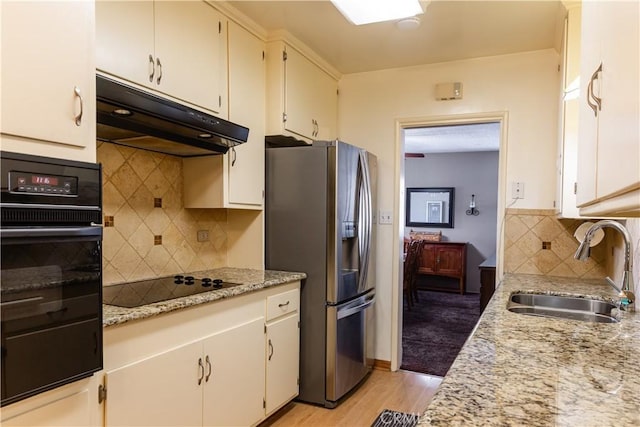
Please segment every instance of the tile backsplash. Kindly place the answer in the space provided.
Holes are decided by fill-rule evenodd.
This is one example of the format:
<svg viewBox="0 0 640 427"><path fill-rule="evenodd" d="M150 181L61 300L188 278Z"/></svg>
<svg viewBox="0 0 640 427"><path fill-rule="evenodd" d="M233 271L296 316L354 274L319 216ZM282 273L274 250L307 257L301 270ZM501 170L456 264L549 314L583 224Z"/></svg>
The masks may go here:
<svg viewBox="0 0 640 427"><path fill-rule="evenodd" d="M591 256L586 262L575 260L573 256L579 245L573 234L578 227L585 220L565 219L558 219L554 210L520 209L508 209L505 220L505 240L504 269L505 273L521 273L584 278L604 278L610 268L607 254L610 250L608 233L603 242L591 248Z"/></svg>
<svg viewBox="0 0 640 427"><path fill-rule="evenodd" d="M153 278L183 272L194 271L225 266L227 261L227 210L195 209L185 209L182 200L182 161L178 157L134 149L109 143L98 142L97 159L103 166L103 212L105 219L103 250L104 285ZM208 230L208 241L198 242L197 235L199 230Z"/></svg>

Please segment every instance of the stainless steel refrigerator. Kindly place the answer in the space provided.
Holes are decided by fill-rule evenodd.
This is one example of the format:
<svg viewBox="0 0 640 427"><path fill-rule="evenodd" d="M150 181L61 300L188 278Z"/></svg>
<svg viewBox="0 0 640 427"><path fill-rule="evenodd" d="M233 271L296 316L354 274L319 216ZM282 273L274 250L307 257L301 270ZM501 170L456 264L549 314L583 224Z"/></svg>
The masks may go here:
<svg viewBox="0 0 640 427"><path fill-rule="evenodd" d="M377 163L375 156L357 147L338 141L316 141L310 146L267 148L266 153L266 198L265 202L266 246L266 269L300 271L308 274L301 287L300 326L300 393L298 399L332 408L338 404L339 400L362 381L372 369L373 359L375 283L374 268L374 237L373 214L375 210Z"/></svg>

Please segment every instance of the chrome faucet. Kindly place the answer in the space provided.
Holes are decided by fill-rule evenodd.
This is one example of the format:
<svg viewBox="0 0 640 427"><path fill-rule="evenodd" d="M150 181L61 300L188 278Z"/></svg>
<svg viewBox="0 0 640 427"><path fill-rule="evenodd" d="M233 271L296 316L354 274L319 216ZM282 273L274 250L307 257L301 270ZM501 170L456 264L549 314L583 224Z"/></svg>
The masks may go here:
<svg viewBox="0 0 640 427"><path fill-rule="evenodd" d="M624 268L622 280L622 284L619 288L611 278L606 277L606 282L619 292L620 301L621 307L629 311L635 311L635 296L633 287L632 270L632 240L630 235L626 228L617 221L609 220L601 220L592 225L587 231L583 240L575 253L574 258L579 260L586 261L590 254L590 243L595 232L602 228L612 228L620 232L623 236L625 249Z"/></svg>

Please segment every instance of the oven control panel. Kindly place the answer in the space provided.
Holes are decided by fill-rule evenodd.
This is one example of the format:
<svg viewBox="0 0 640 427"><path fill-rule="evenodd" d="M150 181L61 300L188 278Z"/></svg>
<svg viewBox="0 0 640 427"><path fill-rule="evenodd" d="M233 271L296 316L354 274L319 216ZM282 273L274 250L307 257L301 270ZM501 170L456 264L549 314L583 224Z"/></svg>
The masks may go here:
<svg viewBox="0 0 640 427"><path fill-rule="evenodd" d="M25 193L43 195L77 196L78 192L78 178L76 177L54 175L15 171L9 171L10 192L23 194Z"/></svg>

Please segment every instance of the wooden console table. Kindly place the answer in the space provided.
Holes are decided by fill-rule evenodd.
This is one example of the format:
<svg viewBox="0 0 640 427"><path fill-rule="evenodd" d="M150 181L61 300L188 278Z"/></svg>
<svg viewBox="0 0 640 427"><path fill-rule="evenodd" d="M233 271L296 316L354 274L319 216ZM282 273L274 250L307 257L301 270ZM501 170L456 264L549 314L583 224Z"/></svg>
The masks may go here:
<svg viewBox="0 0 640 427"><path fill-rule="evenodd" d="M452 242L425 242L422 247L418 260L418 273L424 275L443 276L459 279L459 286L457 290L460 294L465 294L466 276L466 243ZM441 288L426 288L424 289L444 290L448 290Z"/></svg>

